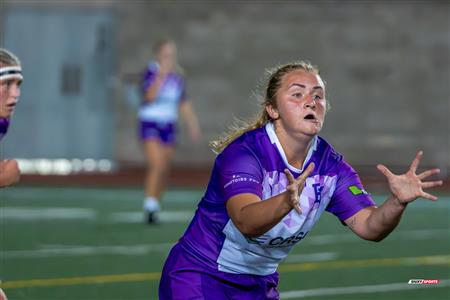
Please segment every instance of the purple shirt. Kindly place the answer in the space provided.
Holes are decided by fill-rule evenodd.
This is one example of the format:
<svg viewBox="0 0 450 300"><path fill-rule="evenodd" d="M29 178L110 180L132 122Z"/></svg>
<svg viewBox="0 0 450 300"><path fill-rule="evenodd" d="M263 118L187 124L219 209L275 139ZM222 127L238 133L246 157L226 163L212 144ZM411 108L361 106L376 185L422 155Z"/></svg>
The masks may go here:
<svg viewBox="0 0 450 300"><path fill-rule="evenodd" d="M179 243L182 248L203 263L205 267L229 273L267 275L274 273L280 263L286 256L294 245L305 237L325 210L335 215L342 221L350 217L363 208L376 205L365 191L356 172L343 159L324 139L315 136L302 169L297 169L289 164L279 141L274 131L272 123L268 123L265 127L248 132L244 134L224 149L216 159L209 184L206 192L200 203L192 221ZM306 180L305 187L300 196L301 216L294 209L269 231L256 238L245 237L232 222L226 210L226 201L237 194L250 193L257 195L263 201L285 191L288 181L283 171L287 167L295 177L299 176L311 161L315 163L315 169Z"/></svg>
<svg viewBox="0 0 450 300"><path fill-rule="evenodd" d="M10 123L9 118L0 118L0 142L6 134Z"/></svg>
<svg viewBox="0 0 450 300"><path fill-rule="evenodd" d="M161 123L175 123L178 118L178 111L180 103L186 99L186 88L184 79L180 74L174 73L169 73L162 84L155 99L150 102L143 101L139 110L139 117L141 121L149 121ZM143 78L142 89L144 93L154 82L159 71L159 65L152 61L148 66Z"/></svg>

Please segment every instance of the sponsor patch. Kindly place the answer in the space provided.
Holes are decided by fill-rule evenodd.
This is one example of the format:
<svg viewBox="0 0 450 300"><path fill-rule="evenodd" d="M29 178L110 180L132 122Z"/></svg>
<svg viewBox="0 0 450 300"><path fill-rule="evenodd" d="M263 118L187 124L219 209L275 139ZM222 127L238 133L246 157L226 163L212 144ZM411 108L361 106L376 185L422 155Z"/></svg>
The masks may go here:
<svg viewBox="0 0 450 300"><path fill-rule="evenodd" d="M348 188L353 195L368 194L364 189L361 189L354 185L353 186L349 186Z"/></svg>

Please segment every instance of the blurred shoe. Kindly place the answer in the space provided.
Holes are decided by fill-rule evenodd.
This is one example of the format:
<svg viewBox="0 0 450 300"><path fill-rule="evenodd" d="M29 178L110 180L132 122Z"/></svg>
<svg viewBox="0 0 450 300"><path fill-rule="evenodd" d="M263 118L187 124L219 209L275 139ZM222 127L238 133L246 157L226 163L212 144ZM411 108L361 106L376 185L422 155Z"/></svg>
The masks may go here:
<svg viewBox="0 0 450 300"><path fill-rule="evenodd" d="M150 224L155 224L159 223L159 219L158 212L156 211L152 211L154 212L147 212L147 223Z"/></svg>

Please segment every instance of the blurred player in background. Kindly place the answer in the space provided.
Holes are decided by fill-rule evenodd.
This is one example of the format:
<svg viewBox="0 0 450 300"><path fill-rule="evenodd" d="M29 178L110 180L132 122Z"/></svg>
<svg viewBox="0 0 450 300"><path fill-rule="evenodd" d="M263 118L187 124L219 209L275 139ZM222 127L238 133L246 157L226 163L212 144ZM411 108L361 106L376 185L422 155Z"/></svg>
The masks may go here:
<svg viewBox="0 0 450 300"><path fill-rule="evenodd" d="M379 208L364 189L356 172L323 138L319 137L328 107L324 84L317 68L306 62L299 62L282 66L272 71L266 89L260 119L212 144L218 154L207 190L187 230L170 252L162 272L159 290L160 299L279 299L277 267L287 255L293 246L304 239L325 210L335 215L356 234L366 240L381 241L396 227L407 204L420 197L436 201L436 197L422 190L440 185L442 181L422 181L428 177L439 172L437 168L415 174L423 152L418 153L407 173L395 176L386 166L376 166L387 178L391 194Z"/></svg>
<svg viewBox="0 0 450 300"><path fill-rule="evenodd" d="M182 75L182 71L177 62L177 51L176 44L171 39L163 39L154 45L154 52L155 60L149 63L143 79L143 101L139 110L140 136L144 146L144 150L147 162L147 172L145 182L145 190L146 198L144 202L144 209L147 215L147 222L152 223L157 221L157 214L160 209L160 200L168 178L172 156L174 151L176 127L180 113L187 126L188 132L192 140L198 141L201 135L197 118L191 103L187 98L185 81Z"/></svg>
<svg viewBox="0 0 450 300"><path fill-rule="evenodd" d="M0 47L0 143L6 134L10 124L11 118L20 95L20 87L23 78L22 75L21 64L18 58L12 53ZM20 171L16 160L0 160L0 187L8 186L19 181L20 177Z"/></svg>

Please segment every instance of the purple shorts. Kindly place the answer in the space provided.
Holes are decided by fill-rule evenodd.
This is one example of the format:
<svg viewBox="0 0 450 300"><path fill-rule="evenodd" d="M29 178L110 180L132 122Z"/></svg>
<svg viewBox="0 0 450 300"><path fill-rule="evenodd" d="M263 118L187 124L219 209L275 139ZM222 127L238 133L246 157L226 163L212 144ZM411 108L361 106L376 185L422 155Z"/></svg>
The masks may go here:
<svg viewBox="0 0 450 300"><path fill-rule="evenodd" d="M279 294L277 289L278 281L278 272L267 276L227 273L212 269L204 265L190 254L183 250L181 245L176 244L170 252L163 269L159 287L159 300L180 300L189 299L220 300L231 299L272 300L279 299Z"/></svg>
<svg viewBox="0 0 450 300"><path fill-rule="evenodd" d="M169 145L173 145L175 142L175 130L176 128L174 123L160 123L148 121L140 121L139 134L141 140L144 141L148 139L157 138L163 143Z"/></svg>

